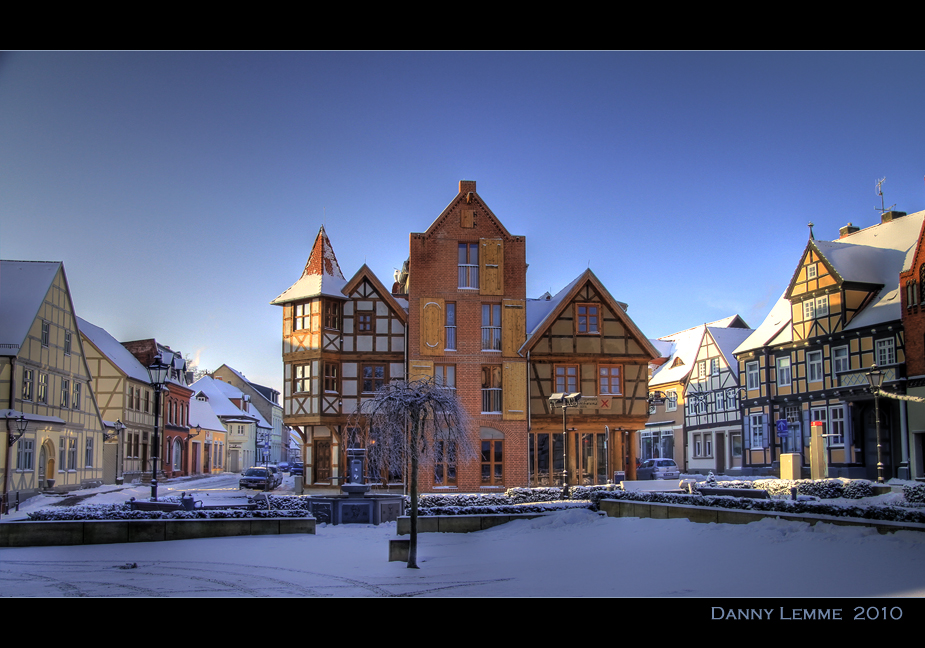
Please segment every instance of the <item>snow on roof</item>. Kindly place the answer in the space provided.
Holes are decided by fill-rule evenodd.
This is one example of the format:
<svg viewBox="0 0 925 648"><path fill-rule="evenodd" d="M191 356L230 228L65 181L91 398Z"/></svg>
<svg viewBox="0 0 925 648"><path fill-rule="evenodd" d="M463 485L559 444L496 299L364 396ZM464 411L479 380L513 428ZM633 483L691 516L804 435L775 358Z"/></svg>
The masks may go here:
<svg viewBox="0 0 925 648"><path fill-rule="evenodd" d="M138 361L136 357L110 334L102 328L92 324L77 316L78 327L81 333L118 368L129 377L146 383L150 383L150 376L147 369Z"/></svg>
<svg viewBox="0 0 925 648"><path fill-rule="evenodd" d="M845 326L846 331L901 319L902 315L899 290L899 273L911 267L925 215L925 210L860 230L835 241L811 241L843 280L884 286L869 305ZM786 298L786 290L759 327L735 350L735 354L767 346L792 342L792 305Z"/></svg>
<svg viewBox="0 0 925 648"><path fill-rule="evenodd" d="M195 397L191 399L188 417L190 427L196 427L197 425L203 429L221 431L226 429L216 414L211 405L212 400L200 400Z"/></svg>
<svg viewBox="0 0 925 648"><path fill-rule="evenodd" d="M733 374L738 376L738 363L734 356L734 350L752 334L753 330L745 328L724 328L707 326L707 330L713 338L723 356L726 360Z"/></svg>
<svg viewBox="0 0 925 648"><path fill-rule="evenodd" d="M290 302L321 296L330 296L345 299L343 289L347 283L340 268L329 240L322 225L317 236L302 275L292 286L269 303L273 305L279 305Z"/></svg>
<svg viewBox="0 0 925 648"><path fill-rule="evenodd" d="M4 355L17 355L59 270L64 270L61 262L2 260L0 264L0 352Z"/></svg>
<svg viewBox="0 0 925 648"><path fill-rule="evenodd" d="M203 376L189 387L195 392L202 392L208 399L213 410L218 417L236 420L255 420L258 418L252 413L246 413L231 402L227 393L232 393L232 398L240 398L243 394L232 386L208 376ZM229 386L233 391L226 390ZM234 396L235 391L240 396Z"/></svg>
<svg viewBox="0 0 925 648"><path fill-rule="evenodd" d="M705 329L705 325L700 325L687 330L661 338L662 342L669 338L672 343L671 351L667 361L655 370L649 382L650 388L655 385L673 383L684 379L690 372L697 355ZM675 365L677 359L681 359L681 364Z"/></svg>

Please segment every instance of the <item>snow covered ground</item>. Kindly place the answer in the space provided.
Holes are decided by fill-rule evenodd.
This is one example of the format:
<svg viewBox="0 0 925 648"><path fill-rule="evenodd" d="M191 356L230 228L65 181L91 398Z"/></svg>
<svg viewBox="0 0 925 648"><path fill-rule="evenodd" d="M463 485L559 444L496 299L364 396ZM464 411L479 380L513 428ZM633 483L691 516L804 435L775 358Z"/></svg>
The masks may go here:
<svg viewBox="0 0 925 648"><path fill-rule="evenodd" d="M890 597L925 597L925 533L909 532L881 535L869 529L766 520L746 525L695 524L687 521L604 517L586 510L568 510L471 534L420 534L419 570L408 570L403 563L388 561L388 539L396 537L395 525L319 525L316 535L219 538L168 542L64 547L0 548L0 592L6 597L294 597ZM226 476L161 484L162 496L197 489L196 499L234 498L242 495ZM148 497L149 487L99 488L83 504ZM24 518L27 511L49 505L46 495L24 503L14 518ZM290 477L278 493L292 489Z"/></svg>

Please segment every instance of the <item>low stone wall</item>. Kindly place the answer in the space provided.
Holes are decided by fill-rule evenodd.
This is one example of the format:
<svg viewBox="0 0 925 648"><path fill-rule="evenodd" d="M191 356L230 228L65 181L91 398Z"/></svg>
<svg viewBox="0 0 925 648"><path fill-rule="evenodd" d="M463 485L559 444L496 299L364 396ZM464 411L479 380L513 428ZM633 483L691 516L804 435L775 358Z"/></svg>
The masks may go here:
<svg viewBox="0 0 925 648"><path fill-rule="evenodd" d="M0 547L53 546L163 541L228 536L299 534L314 534L316 521L312 518L278 518L176 519L132 520L19 521L0 522Z"/></svg>
<svg viewBox="0 0 925 648"><path fill-rule="evenodd" d="M806 522L812 525L818 522L824 522L838 525L874 527L882 534L902 530L925 531L925 524L915 523L872 520L834 516L775 512L771 511L740 510L678 504L639 502L623 500L601 500L599 504L601 510L611 517L634 517L664 519L683 518L699 523L747 524L768 517L792 521Z"/></svg>
<svg viewBox="0 0 925 648"><path fill-rule="evenodd" d="M530 519L543 516L547 513L530 513L526 514L506 514L423 516L418 517L418 533L435 532L465 533L487 529L496 526L518 519ZM397 519L397 534L402 535L410 535L410 516L402 516Z"/></svg>

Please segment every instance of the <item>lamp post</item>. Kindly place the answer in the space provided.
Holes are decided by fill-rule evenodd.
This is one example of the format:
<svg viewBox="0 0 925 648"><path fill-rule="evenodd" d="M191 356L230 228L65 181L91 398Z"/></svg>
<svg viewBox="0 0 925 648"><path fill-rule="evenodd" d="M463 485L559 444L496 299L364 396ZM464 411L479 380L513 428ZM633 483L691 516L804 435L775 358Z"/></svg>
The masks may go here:
<svg viewBox="0 0 925 648"><path fill-rule="evenodd" d="M883 484L884 480L883 472L884 466L882 459L882 446L880 426L879 401L880 391L884 377L884 373L878 369L876 364L873 364L867 374L871 392L874 396L875 404L875 423L877 450L877 482Z"/></svg>
<svg viewBox="0 0 925 648"><path fill-rule="evenodd" d="M7 494L8 492L8 480L10 472L10 468L11 448L26 432L28 421L23 413L16 417L11 417L8 412L6 417L8 440L8 445L6 451L6 456L3 479L3 489L2 498L0 498L0 513L8 512ZM15 421L15 426L10 424Z"/></svg>
<svg viewBox="0 0 925 648"><path fill-rule="evenodd" d="M153 437L152 460L152 467L151 496L153 500L157 501L157 476L159 449L160 394L164 387L170 366L163 363L160 352L154 357L154 361L148 368L151 384L155 393L155 405L154 412L155 416Z"/></svg>
<svg viewBox="0 0 925 648"><path fill-rule="evenodd" d="M581 392L573 393L554 393L547 400L553 408L558 405L562 407L563 415L563 487L560 497L562 499L567 499L569 494L568 471L568 454L567 450L568 446L567 409L570 407L577 407L581 398Z"/></svg>

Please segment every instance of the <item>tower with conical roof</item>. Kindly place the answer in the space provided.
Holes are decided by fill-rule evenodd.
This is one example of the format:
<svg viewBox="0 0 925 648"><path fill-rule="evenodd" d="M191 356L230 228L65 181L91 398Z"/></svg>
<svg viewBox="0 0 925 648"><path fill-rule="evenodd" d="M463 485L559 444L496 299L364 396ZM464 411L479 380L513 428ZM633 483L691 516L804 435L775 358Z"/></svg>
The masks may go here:
<svg viewBox="0 0 925 648"><path fill-rule="evenodd" d="M407 303L393 297L365 263L349 281L345 279L323 225L317 235L301 277L270 304L283 306L282 354L284 367L283 396L283 421L302 438L305 466L304 482L308 485L328 486L337 484L344 463L342 439L350 417L364 399L371 398L378 387L392 379L404 378L404 339L407 320Z"/></svg>

